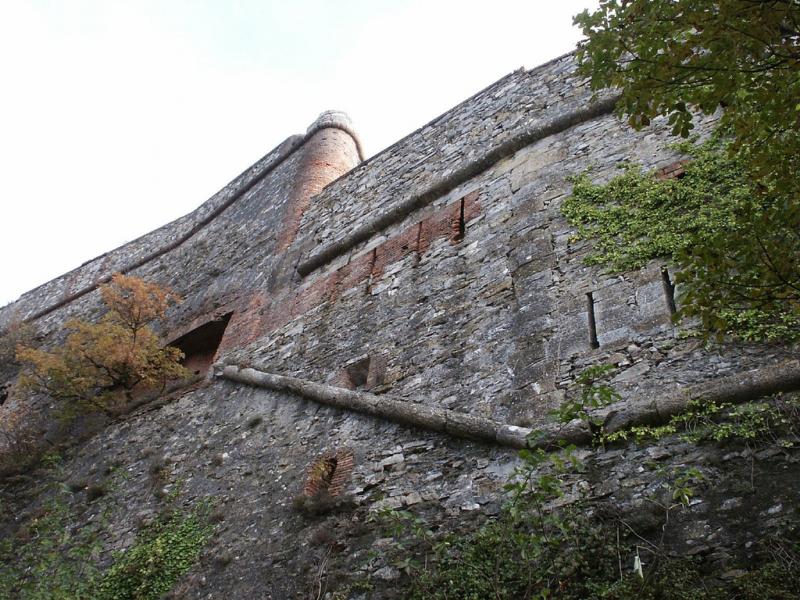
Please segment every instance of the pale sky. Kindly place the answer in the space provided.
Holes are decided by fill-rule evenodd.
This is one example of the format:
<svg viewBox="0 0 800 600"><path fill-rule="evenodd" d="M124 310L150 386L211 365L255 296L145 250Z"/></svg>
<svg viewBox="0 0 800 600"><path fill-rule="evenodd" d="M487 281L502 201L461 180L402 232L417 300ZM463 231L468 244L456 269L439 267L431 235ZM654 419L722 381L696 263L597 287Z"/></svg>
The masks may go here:
<svg viewBox="0 0 800 600"><path fill-rule="evenodd" d="M116 247L189 212L290 135L303 132L324 109L346 110L361 136L367 155L376 153L489 84L521 66L530 68L573 49L580 33L572 25L572 15L598 4L596 0L447 1L427 0L296 0L292 2L245 0L0 0L0 305L106 251Z"/></svg>

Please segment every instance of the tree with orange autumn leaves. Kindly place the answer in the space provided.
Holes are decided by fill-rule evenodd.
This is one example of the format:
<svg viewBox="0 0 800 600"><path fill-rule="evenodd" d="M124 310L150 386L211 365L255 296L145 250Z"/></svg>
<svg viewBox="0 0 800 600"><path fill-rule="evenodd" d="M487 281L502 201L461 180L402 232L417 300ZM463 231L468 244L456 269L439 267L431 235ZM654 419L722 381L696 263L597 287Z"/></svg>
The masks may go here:
<svg viewBox="0 0 800 600"><path fill-rule="evenodd" d="M69 332L64 343L52 351L48 351L26 346L18 346L17 359L23 366L20 385L30 390L47 394L57 400L67 401L65 408L69 414L85 410L99 410L112 417L119 406L129 404L135 391L143 391L163 387L168 381L186 377L188 373L180 363L184 353L173 347L162 347L159 338L148 324L163 318L169 306L181 300L176 294L165 288L132 276L115 274L110 284L100 285L100 292L108 311L96 324L71 318L64 328Z"/></svg>

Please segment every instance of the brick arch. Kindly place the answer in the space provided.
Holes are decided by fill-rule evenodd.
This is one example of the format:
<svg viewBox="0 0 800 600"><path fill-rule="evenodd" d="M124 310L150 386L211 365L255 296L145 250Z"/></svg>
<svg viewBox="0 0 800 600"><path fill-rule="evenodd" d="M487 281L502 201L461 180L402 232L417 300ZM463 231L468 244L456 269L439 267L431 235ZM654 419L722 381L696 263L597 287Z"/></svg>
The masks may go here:
<svg viewBox="0 0 800 600"><path fill-rule="evenodd" d="M352 449L339 449L339 450L326 452L313 461L308 469L303 491L303 495L310 497L325 494L332 496L338 496L342 494L351 477L354 464L354 455Z"/></svg>

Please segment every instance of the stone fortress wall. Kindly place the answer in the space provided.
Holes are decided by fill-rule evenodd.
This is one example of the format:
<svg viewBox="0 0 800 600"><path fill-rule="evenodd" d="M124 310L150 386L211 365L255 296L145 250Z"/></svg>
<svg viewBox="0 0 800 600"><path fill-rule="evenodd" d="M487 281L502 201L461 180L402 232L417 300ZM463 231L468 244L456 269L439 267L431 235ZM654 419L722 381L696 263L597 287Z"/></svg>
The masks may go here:
<svg viewBox="0 0 800 600"><path fill-rule="evenodd" d="M304 136L291 137L190 214L47 283L0 310L0 324L38 316L43 327L54 328L70 316L97 309L97 294L89 291L116 271L129 272L173 287L187 300L172 316L167 338L172 339L216 315L234 313L218 358L254 360L276 372L322 382L335 380L350 361L362 360L366 351L384 365L384 382L396 394L498 418L536 422L561 396L575 369L607 358L627 368L617 380L637 390L689 383L740 369L748 351L728 349L734 361L678 340L670 321L669 292L659 265L626 276L609 276L581 264L586 245L573 243L558 207L570 190L569 177L591 167L597 179L611 177L621 162L638 160L648 168L664 167L675 161L666 132L657 127L634 133L610 114L614 98L610 92L594 99L583 82L575 82L571 54L534 69L512 73L369 160L360 162L359 142L343 114L325 113Z"/></svg>
<svg viewBox="0 0 800 600"><path fill-rule="evenodd" d="M651 169L667 168L681 158L669 149L668 130L658 125L635 133L611 114L615 97L610 91L596 98L576 75L573 55L566 55L534 69L510 74L365 162L357 139L344 115L325 112L305 136L291 137L194 212L26 294L19 301L0 310L0 324L33 317L45 332L54 332L67 317L96 315L100 305L94 287L118 270L171 286L186 299L170 315L164 338L173 340L225 315L229 320L214 360L374 395L518 426L541 426L585 366L607 362L616 365L615 384L627 402L734 374L741 377L787 360L780 349L736 345L705 348L692 338L684 339L671 321L669 273L656 264L633 274L609 275L582 263L588 245L574 242L559 207L570 191L569 178L591 167L596 180L612 178L621 162L636 161ZM496 513L500 488L516 461L513 452L316 404L288 392L247 387L218 377L221 367L209 374L208 384L164 406L112 426L81 450L72 467L92 477L92 465L111 449L131 477L117 500L131 516L153 503L136 482L146 477L147 465L137 448L156 447L171 461L174 478L183 478L190 497L215 496L232 511L220 542L245 557L215 576L214 589L244 597L269 589L276 599L295 595L310 530L291 511L291 498L309 486L305 471L321 455L348 465L336 481L366 511L382 506L434 506L449 518ZM612 495L623 487L635 496L653 485L620 462ZM134 528L132 517L124 517L112 547L122 547ZM353 569L367 549L349 540ZM264 424L252 430L245 423L252 414L263 415ZM192 597L209 594L199 585Z"/></svg>

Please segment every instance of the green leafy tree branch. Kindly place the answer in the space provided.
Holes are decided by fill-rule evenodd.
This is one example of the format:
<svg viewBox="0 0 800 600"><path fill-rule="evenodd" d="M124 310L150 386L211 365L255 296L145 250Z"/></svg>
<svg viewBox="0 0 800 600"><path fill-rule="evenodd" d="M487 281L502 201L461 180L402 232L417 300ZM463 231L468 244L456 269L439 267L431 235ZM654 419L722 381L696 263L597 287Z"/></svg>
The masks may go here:
<svg viewBox="0 0 800 600"><path fill-rule="evenodd" d="M718 157L712 158L707 145L696 151L686 148L696 161L682 181L657 184L631 170L604 189L581 179L575 186L585 208L567 207L582 236L601 238L593 260L616 270L636 268L655 256L668 258L678 267L684 295L682 314L700 316L706 332L735 333L746 339L797 340L800 290L800 101L800 3L795 1L709 0L603 0L596 11L585 11L574 18L586 37L578 49L579 70L596 90L611 87L621 90L617 110L636 129L649 125L656 116L666 118L673 134L688 137L699 114L719 116ZM587 208L594 200L595 212Z"/></svg>

